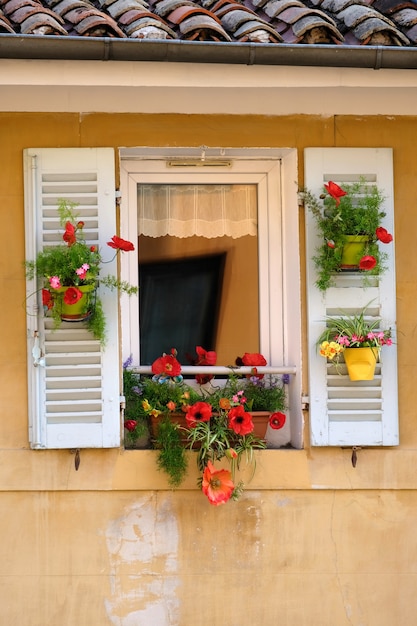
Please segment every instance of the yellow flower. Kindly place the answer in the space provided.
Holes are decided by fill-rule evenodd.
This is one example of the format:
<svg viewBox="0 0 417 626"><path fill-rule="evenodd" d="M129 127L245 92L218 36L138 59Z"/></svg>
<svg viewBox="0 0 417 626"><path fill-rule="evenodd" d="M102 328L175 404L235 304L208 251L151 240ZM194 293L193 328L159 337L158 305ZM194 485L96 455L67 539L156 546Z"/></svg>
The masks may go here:
<svg viewBox="0 0 417 626"><path fill-rule="evenodd" d="M151 410L151 405L150 405L148 400L146 399L142 401L142 405L143 409L147 412Z"/></svg>
<svg viewBox="0 0 417 626"><path fill-rule="evenodd" d="M162 412L156 409L152 409L150 412L150 415L154 417L158 417L161 413Z"/></svg>
<svg viewBox="0 0 417 626"><path fill-rule="evenodd" d="M320 345L320 355L331 360L337 355L344 350L343 346L336 342L332 341L333 342L325 341Z"/></svg>

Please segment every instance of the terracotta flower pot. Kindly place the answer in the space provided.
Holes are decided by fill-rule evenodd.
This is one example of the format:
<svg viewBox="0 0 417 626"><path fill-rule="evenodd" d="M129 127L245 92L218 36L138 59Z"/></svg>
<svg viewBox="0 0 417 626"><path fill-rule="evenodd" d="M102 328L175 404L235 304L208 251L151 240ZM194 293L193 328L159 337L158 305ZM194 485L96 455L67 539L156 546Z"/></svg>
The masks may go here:
<svg viewBox="0 0 417 626"><path fill-rule="evenodd" d="M253 411L250 412L254 426L254 430L252 434L260 439L265 439L268 425L271 414L269 411Z"/></svg>
<svg viewBox="0 0 417 626"><path fill-rule="evenodd" d="M363 347L361 348L346 348L343 353L344 358L347 368L350 380L354 381L367 380L373 380L375 373L375 369L379 354L379 348Z"/></svg>

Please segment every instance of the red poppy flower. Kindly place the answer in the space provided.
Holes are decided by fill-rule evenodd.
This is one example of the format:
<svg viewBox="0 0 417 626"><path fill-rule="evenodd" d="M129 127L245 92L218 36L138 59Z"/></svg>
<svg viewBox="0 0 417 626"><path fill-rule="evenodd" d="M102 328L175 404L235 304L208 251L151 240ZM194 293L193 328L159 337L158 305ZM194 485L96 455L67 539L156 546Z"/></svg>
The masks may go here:
<svg viewBox="0 0 417 626"><path fill-rule="evenodd" d="M84 227L85 223L83 221L79 221L77 224L77 228L80 229L82 229Z"/></svg>
<svg viewBox="0 0 417 626"><path fill-rule="evenodd" d="M156 359L152 365L152 370L153 374L158 375L162 374L168 376L174 377L180 375L181 370L181 366L178 360L174 356L170 355L164 355Z"/></svg>
<svg viewBox="0 0 417 626"><path fill-rule="evenodd" d="M237 358L237 362L241 361L244 366L249 366L253 367L253 372L246 377L256 376L259 380L260 379L264 378L264 374L257 374L256 366L266 366L267 362L263 355L256 353L245 353L241 359Z"/></svg>
<svg viewBox="0 0 417 626"><path fill-rule="evenodd" d="M378 240L385 244L387 244L393 241L393 236L383 227L378 227L376 230L376 236Z"/></svg>
<svg viewBox="0 0 417 626"><path fill-rule="evenodd" d="M68 244L66 245L71 246L76 242L75 227L71 222L66 222L65 227L65 231L63 235L63 240Z"/></svg>
<svg viewBox="0 0 417 626"><path fill-rule="evenodd" d="M196 365L202 365L215 366L217 359L217 355L215 351L207 351L200 346L196 346L196 351L198 358L195 362ZM196 375L196 380L198 384L202 385L208 382L213 379L214 375Z"/></svg>
<svg viewBox="0 0 417 626"><path fill-rule="evenodd" d="M347 192L342 189L342 188L332 181L331 182L330 180L328 184L324 184L324 186L329 194L336 202L336 206L339 206L340 202L340 198L348 194L347 193Z"/></svg>
<svg viewBox="0 0 417 626"><path fill-rule="evenodd" d="M115 249L124 251L126 252L135 250L134 249L134 245L130 242L119 237L115 235L110 242L107 242L107 245Z"/></svg>
<svg viewBox="0 0 417 626"><path fill-rule="evenodd" d="M76 303L80 300L83 295L83 294L78 288L74 287L69 287L66 291L64 295L64 302L69 305L72 305Z"/></svg>
<svg viewBox="0 0 417 626"><path fill-rule="evenodd" d="M49 290L45 289L42 289L42 302L43 306L45 306L49 309L53 308L53 299L51 294Z"/></svg>
<svg viewBox="0 0 417 626"><path fill-rule="evenodd" d="M370 255L365 255L367 256L362 257L359 262L359 269L368 271L373 269L376 266L377 262L374 256Z"/></svg>
<svg viewBox="0 0 417 626"><path fill-rule="evenodd" d="M188 427L193 427L199 422L209 422L212 415L212 406L208 403L203 401L199 401L192 405L187 408L186 419Z"/></svg>
<svg viewBox="0 0 417 626"><path fill-rule="evenodd" d="M219 470L215 470L214 466L210 460L208 463L203 473L202 488L203 493L207 496L210 503L216 506L226 503L232 495L234 488L234 484L232 480L232 476L230 471L225 469Z"/></svg>
<svg viewBox="0 0 417 626"><path fill-rule="evenodd" d="M135 420L126 420L124 423L124 427L129 431L131 432L135 430L137 423L137 421Z"/></svg>
<svg viewBox="0 0 417 626"><path fill-rule="evenodd" d="M242 358L242 361L245 366L266 366L267 362L263 355L262 355L258 353L245 353Z"/></svg>
<svg viewBox="0 0 417 626"><path fill-rule="evenodd" d="M277 430L282 428L285 424L286 420L286 416L284 413L280 412L276 412L272 414L271 415L269 419L269 424L272 428Z"/></svg>
<svg viewBox="0 0 417 626"><path fill-rule="evenodd" d="M233 407L228 413L228 427L233 430L237 434L242 435L246 435L254 431L254 425L250 413L244 411L244 405L238 405L237 407Z"/></svg>

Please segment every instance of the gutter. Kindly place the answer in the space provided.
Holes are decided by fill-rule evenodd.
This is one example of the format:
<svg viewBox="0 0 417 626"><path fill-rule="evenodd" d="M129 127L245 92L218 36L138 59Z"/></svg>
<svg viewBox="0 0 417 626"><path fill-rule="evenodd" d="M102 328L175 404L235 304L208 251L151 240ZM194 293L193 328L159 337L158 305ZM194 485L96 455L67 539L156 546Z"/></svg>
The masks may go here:
<svg viewBox="0 0 417 626"><path fill-rule="evenodd" d="M175 40L150 40L80 37L72 37L0 34L0 58L15 59L126 61L145 61L181 63L208 63L254 65L366 68L373 69L417 69L417 48L402 47L287 44L275 44L179 41Z"/></svg>

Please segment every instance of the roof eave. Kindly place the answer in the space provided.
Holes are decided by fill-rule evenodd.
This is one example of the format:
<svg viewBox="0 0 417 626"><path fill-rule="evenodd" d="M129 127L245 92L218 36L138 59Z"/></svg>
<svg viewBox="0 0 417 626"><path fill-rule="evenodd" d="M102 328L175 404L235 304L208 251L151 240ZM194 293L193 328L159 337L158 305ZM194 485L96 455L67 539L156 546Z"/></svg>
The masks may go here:
<svg viewBox="0 0 417 626"><path fill-rule="evenodd" d="M1 34L0 39L0 58L19 59L124 61L144 61L190 63L208 63L260 65L335 67L382 69L417 69L417 48L398 47L329 45L235 43L211 42L196 42L172 40L150 40L103 38L91 38Z"/></svg>

